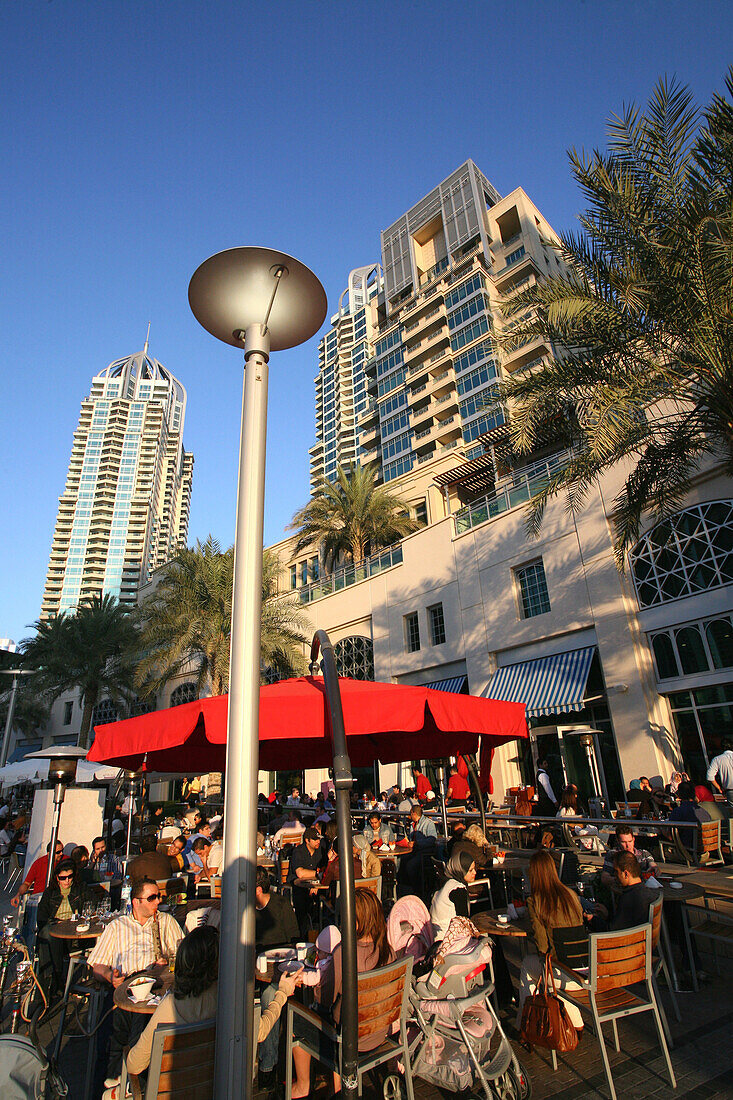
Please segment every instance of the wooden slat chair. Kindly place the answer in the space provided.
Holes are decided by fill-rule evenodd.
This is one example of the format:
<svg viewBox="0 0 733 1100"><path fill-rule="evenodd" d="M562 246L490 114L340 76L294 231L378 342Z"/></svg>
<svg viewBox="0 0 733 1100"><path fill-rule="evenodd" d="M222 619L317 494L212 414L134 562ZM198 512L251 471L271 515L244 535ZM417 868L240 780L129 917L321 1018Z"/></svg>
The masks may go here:
<svg viewBox="0 0 733 1100"><path fill-rule="evenodd" d="M724 863L721 831L723 822L719 820L700 821L695 854L698 864L708 866Z"/></svg>
<svg viewBox="0 0 733 1100"><path fill-rule="evenodd" d="M676 1089L676 1081L654 990L652 956L652 925L648 923L627 930L593 934L589 937L588 966L587 975L560 964L560 969L581 986L580 990L563 989L562 997L591 1015L598 1040L612 1100L617 1099L602 1030L603 1023L611 1021L616 1052L620 1051L617 1024L617 1019L646 1012L653 1014L659 1040L666 1063L672 1087ZM629 986L646 986L646 995L631 991Z"/></svg>
<svg viewBox="0 0 733 1100"><path fill-rule="evenodd" d="M409 994L412 970L412 957L406 957L373 971L358 974L358 1035L360 1044L376 1032L388 1030L388 1038L376 1049L359 1052L357 1067L358 1094L362 1094L362 1079L364 1073L398 1056L404 1066L407 1100L414 1100L413 1085L407 1034L407 1021L409 1013ZM310 1009L290 999L287 1005L287 1024L285 1100L292 1099L292 1046L300 1046L322 1065L341 1074L341 1031ZM398 1034L392 1035L393 1024L398 1026Z"/></svg>
<svg viewBox="0 0 733 1100"><path fill-rule="evenodd" d="M277 882L278 888L278 892L283 895L292 892L287 882L290 861L286 859L280 859L278 863L278 878Z"/></svg>
<svg viewBox="0 0 733 1100"><path fill-rule="evenodd" d="M127 1081L131 1086L133 1100L155 1100L160 1097L166 1100L213 1100L216 1033L215 1019L211 1019L186 1025L165 1025L157 1027L154 1033L146 1087L143 1093L140 1077L127 1071L124 1058L120 1089L120 1095L125 1097Z"/></svg>
<svg viewBox="0 0 733 1100"><path fill-rule="evenodd" d="M665 1012L659 994L657 979L658 973L664 973L665 978L677 1021L681 1023L681 1016L661 937L663 898L661 897L656 901L651 903L649 909L649 921L652 927L652 945L653 961L652 980L667 1041L670 1047L674 1045Z"/></svg>
<svg viewBox="0 0 733 1100"><path fill-rule="evenodd" d="M718 962L717 943L733 945L733 918L710 907L710 899L706 896L704 900L704 907L697 905L688 906L689 910L701 916L701 920L690 924L690 934L712 941L716 967Z"/></svg>

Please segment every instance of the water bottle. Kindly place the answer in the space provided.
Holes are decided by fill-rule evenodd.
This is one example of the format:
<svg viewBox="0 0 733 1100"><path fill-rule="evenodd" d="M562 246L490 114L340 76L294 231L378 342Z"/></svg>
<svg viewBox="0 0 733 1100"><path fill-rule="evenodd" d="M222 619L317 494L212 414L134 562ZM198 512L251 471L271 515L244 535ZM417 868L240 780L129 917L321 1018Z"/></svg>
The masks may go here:
<svg viewBox="0 0 733 1100"><path fill-rule="evenodd" d="M129 879L127 876L123 882L121 890L121 900L120 911L126 915L131 915L132 911L131 898L131 884Z"/></svg>

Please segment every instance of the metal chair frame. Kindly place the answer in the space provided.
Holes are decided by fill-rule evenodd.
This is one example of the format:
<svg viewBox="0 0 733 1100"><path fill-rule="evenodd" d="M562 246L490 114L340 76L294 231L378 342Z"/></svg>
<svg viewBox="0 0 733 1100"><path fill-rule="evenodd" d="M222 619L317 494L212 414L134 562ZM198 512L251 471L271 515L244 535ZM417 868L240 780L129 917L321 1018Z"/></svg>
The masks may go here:
<svg viewBox="0 0 733 1100"><path fill-rule="evenodd" d="M398 991L389 992L387 1020L399 1025L399 1039L389 1035L376 1049L358 1052L357 1079L358 1094L361 1095L363 1074L399 1055L404 1066L407 1100L414 1100L413 1083L407 1032L407 1026L413 960L409 955L376 970L363 972L358 975L359 1020L359 1032L368 1025L369 1018L375 1007L385 1002L385 989L398 982ZM287 1005L287 1024L285 1100L292 1100L292 1046L300 1046L315 1059L332 1070L340 1073L341 1051L341 1031L313 1011L290 999ZM294 1021L300 1017L334 1044L335 1055L331 1060L319 1049L318 1044L294 1035ZM399 1005L393 1004L399 996Z"/></svg>
<svg viewBox="0 0 733 1100"><path fill-rule="evenodd" d="M652 954L652 925L647 923L633 928L617 931L591 934L589 938L589 972L586 976L560 964L560 968L583 988L579 991L563 989L562 998L574 1004L582 1011L590 1012L600 1048L607 1080L612 1100L617 1098L602 1029L603 1022L612 1023L615 1049L620 1052L617 1024L617 1019L652 1011L672 1087L676 1089L676 1082L654 988ZM627 986L646 985L646 998L630 991Z"/></svg>

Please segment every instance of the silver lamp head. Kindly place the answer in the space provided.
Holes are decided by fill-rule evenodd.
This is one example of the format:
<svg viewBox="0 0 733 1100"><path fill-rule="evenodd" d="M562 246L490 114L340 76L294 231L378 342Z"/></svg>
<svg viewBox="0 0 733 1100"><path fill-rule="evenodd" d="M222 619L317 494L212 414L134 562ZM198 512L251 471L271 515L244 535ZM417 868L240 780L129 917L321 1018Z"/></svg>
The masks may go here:
<svg viewBox="0 0 733 1100"><path fill-rule="evenodd" d="M226 250L210 257L199 266L191 278L188 295L192 312L201 325L219 340L240 348L244 347L244 334L250 326L264 324L270 308L267 324L271 351L287 349L303 343L316 333L325 319L327 308L326 294L320 282L310 269L294 258L284 253L264 247L244 246Z"/></svg>
<svg viewBox="0 0 733 1100"><path fill-rule="evenodd" d="M48 779L56 783L62 783L68 786L74 782L76 775L78 760L86 758L86 750L73 746L66 745L49 747L26 755L23 759L30 760L49 760Z"/></svg>

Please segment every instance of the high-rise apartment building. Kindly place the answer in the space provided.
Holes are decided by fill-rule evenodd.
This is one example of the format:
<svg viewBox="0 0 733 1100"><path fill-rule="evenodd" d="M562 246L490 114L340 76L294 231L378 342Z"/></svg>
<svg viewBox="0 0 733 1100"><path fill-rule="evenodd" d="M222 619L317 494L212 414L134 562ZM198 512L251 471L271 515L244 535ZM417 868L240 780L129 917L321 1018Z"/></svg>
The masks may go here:
<svg viewBox="0 0 733 1100"><path fill-rule="evenodd" d="M83 401L73 443L65 489L60 500L41 613L43 619L75 608L81 601L94 595L110 594L131 605L136 602L138 587L146 581L153 570L170 559L187 537L194 456L183 449L182 441L186 404L186 389L156 360L149 357L147 340L143 351L114 362L93 378L89 396Z"/></svg>
<svg viewBox="0 0 733 1100"><path fill-rule="evenodd" d="M384 288L374 354L366 363L368 401L358 420L361 463L373 462L386 483L456 451L455 462L481 454L480 438L504 422L504 411L493 401L501 374L534 366L553 350L540 340L527 343L511 352L499 352L494 335L507 329L501 307L507 296L562 268L562 260L552 246L558 237L520 187L503 198L470 159L381 234Z"/></svg>
<svg viewBox="0 0 733 1100"><path fill-rule="evenodd" d="M377 321L377 301L382 288L381 268L377 263L351 270L347 286L340 298L338 311L331 319L331 327L319 344L319 372L315 380L316 398L316 443L310 450L311 491L314 492L320 478L334 479L338 464L347 467L358 460L356 420L367 404L365 362L372 353Z"/></svg>

